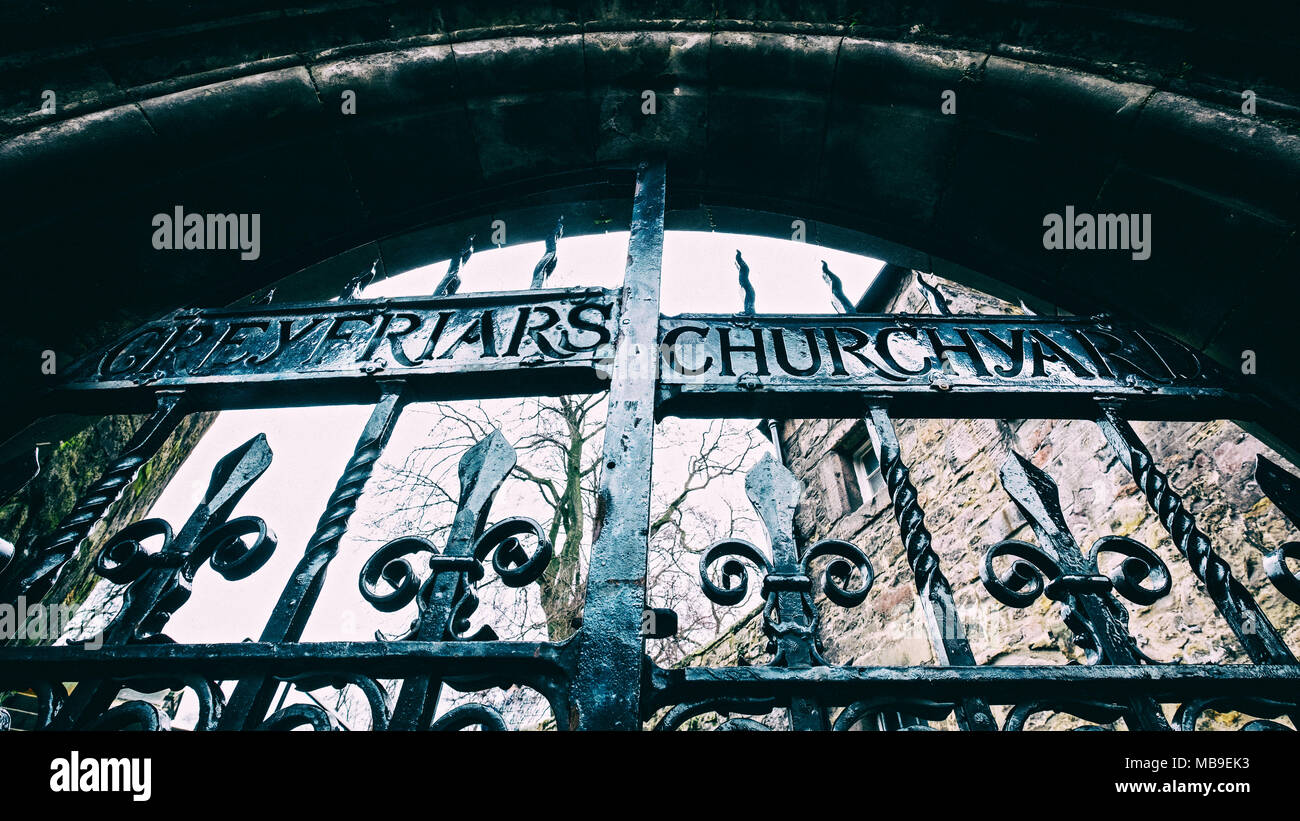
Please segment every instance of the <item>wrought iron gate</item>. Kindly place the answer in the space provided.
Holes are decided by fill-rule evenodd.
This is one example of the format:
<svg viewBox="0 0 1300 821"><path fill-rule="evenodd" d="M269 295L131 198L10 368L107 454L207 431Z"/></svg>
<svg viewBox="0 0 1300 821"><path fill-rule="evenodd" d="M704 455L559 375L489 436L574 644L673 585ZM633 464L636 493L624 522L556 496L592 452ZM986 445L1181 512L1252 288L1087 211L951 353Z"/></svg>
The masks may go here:
<svg viewBox="0 0 1300 821"><path fill-rule="evenodd" d="M1000 729L1020 729L1031 714L1051 710L1140 729L1171 729L1161 704L1180 703L1173 728L1190 729L1204 710L1229 706L1259 717L1252 728L1281 728L1269 718L1300 716L1300 668L1280 634L1215 550L1130 425L1130 418L1276 420L1276 411L1198 353L1159 334L1103 318L875 315L769 316L752 314L661 317L659 301L666 168L654 161L638 169L625 279L621 288L543 289L554 260L554 235L529 291L456 295L463 252L432 298L363 300L354 280L338 302L179 312L139 329L85 363L51 394L52 408L117 412L152 406L152 416L52 534L18 556L0 556L0 603L39 602L123 489L187 413L210 409L374 402L372 414L311 538L257 642L179 645L165 635L169 619L187 601L197 570L206 563L230 580L249 577L280 547L263 519L231 513L273 458L265 436L254 437L217 463L203 500L180 527L152 518L114 534L95 559L99 575L128 587L123 609L103 633L103 647L0 648L0 688L31 691L37 728L160 728L167 722L152 703L120 699L122 691L193 690L201 707L197 729L335 729L330 712L306 703L273 709L273 695L285 681L303 690L354 685L367 697L374 729L505 728L498 711L471 703L434 718L443 684L465 692L523 684L544 694L561 729L672 729L705 712L756 716L784 709L794 729L844 729L890 714L905 728L953 716L961 729L999 730L990 705L1013 705ZM770 538L768 550L737 538L712 545L701 557L702 590L716 604L737 604L748 593L747 564L758 572L772 659L766 666L660 669L645 654L645 641L672 628L666 611L645 631L648 525L655 421L665 416L867 417L879 435L879 458L939 664L925 667L835 667L821 655L819 590L834 607L857 607L870 597L874 571L866 554L845 541L798 544L791 523L803 487L789 470L768 456L748 476L746 488ZM489 628L466 636L478 581L490 571L515 588L537 581L552 556L543 529L529 518L492 518L492 499L514 465L515 452L498 431L463 454L459 506L444 545L415 535L388 542L366 562L359 581L364 598L384 613L419 604L410 634L392 641L304 643L300 639L359 498L405 405L418 400L594 392L609 389L602 472L583 623L562 643L499 641ZM1088 664L1045 667L978 666L962 628L894 427L894 417L1028 416L1095 420L1251 660L1249 665L1173 665L1147 658L1131 638L1124 601L1149 604L1169 592L1169 572L1155 552L1131 539L1108 535L1084 551L1065 524L1052 478L1014 452L1001 467L1002 484L1033 528L1037 544L1007 539L987 550L980 577L991 596L1011 607L1026 607L1042 595L1056 601ZM1300 525L1300 479L1263 460L1255 476L1274 502ZM1300 602L1300 584L1286 563L1300 557L1300 543L1288 543L1265 558L1266 573L1283 594ZM752 718L730 718L726 729L766 728ZM1124 557L1109 575L1098 570L1103 553ZM392 705L378 679L402 680Z"/></svg>

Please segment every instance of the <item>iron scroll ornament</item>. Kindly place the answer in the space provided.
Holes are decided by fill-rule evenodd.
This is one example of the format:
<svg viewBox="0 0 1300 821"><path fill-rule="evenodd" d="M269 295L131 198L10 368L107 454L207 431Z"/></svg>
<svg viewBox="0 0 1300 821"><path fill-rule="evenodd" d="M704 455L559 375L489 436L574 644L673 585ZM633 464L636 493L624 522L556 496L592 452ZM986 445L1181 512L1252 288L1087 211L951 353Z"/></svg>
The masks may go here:
<svg viewBox="0 0 1300 821"><path fill-rule="evenodd" d="M231 519L230 514L254 482L269 468L273 456L264 434L256 435L217 462L205 495L178 533L162 519L148 519L129 525L109 540L96 559L96 571L107 580L126 585L122 608L94 641L94 645L170 644L174 641L163 632L175 612L190 599L197 571L206 563L230 581L245 579L266 564L276 547L276 537L261 518L248 516ZM198 696L200 712L197 730L214 728L223 704L220 689L215 683L198 677L144 677L117 680L81 682L52 720L51 729L142 727L146 729L166 729L166 722L132 702L114 707L112 702L125 683L142 692L191 688ZM161 542L159 548L150 550L145 543L157 537Z"/></svg>
<svg viewBox="0 0 1300 821"><path fill-rule="evenodd" d="M514 517L487 527L487 517L494 496L516 464L516 452L499 430L494 430L464 453L459 465L461 491L457 510L443 550L422 536L405 536L386 543L367 560L358 579L361 595L381 612L395 612L415 601L418 613L405 633L397 636L377 635L379 641L496 641L497 633L487 624L470 635L466 635L479 602L474 585L485 577L484 563L490 555L493 569L507 587L520 588L537 581L548 566L554 550L540 524L527 517ZM439 690L444 682L467 691L507 685L497 676L447 678L421 677L405 680L392 719L392 729L462 729L473 724L497 729L499 715L487 704L433 721ZM532 686L548 699L559 722L567 713L562 683L544 677L507 682ZM422 579L411 558L427 555L429 571ZM537 542L531 553L524 545L523 536L532 536Z"/></svg>
<svg viewBox="0 0 1300 821"><path fill-rule="evenodd" d="M408 633L400 637L380 636L381 640L411 639L419 627L440 573L453 573L459 577L457 593L445 640L491 641L499 638L490 626L484 625L471 636L462 635L469 627L469 619L479 603L472 586L485 577L484 563L490 555L493 570L507 587L521 588L539 580L554 552L539 522L527 517L516 517L497 523L477 540L469 557L446 556L430 541L422 537L404 537L390 541L373 554L363 567L359 579L360 592L367 602L382 612L397 612L415 600L419 614ZM422 580L409 559L418 555L427 555L429 571ZM538 545L530 555L519 538L526 534L535 537ZM380 590L381 579L390 589Z"/></svg>
<svg viewBox="0 0 1300 821"><path fill-rule="evenodd" d="M802 668L829 666L818 633L820 613L813 600L814 582L813 563L822 559L832 559L822 571L821 589L833 604L851 608L864 602L874 582L874 571L868 558L858 547L842 540L826 540L813 544L801 556L793 534L793 516L804 487L794 474L767 453L746 476L746 492L767 531L771 544L771 560L756 545L741 539L727 539L711 545L701 556L700 571L703 592L712 602L731 607L744 600L749 590L749 565L762 574L760 595L766 600L763 610L763 630L768 639L769 667ZM705 713L764 715L785 704L793 729L829 729L824 707L817 700L797 696L784 703L770 698L711 698L677 704L658 721L656 730L672 730L681 727L689 719ZM763 730L767 727L754 719L729 718L717 729L736 730ZM855 571L860 580L855 586L851 584ZM719 582L713 580L714 572L719 571Z"/></svg>
<svg viewBox="0 0 1300 821"><path fill-rule="evenodd" d="M1002 485L1031 526L1041 546L1015 540L1004 540L987 551L980 568L981 581L994 598L1011 607L1024 608L1044 594L1061 605L1063 621L1073 634L1075 645L1084 651L1086 665L1132 665L1160 663L1141 651L1128 629L1128 612L1112 593L1117 592L1136 603L1150 604L1168 594L1171 584L1169 570L1155 553L1131 538L1111 536L1099 539L1085 558L1071 534L1060 505L1057 487L1049 475L1012 450L999 468ZM1171 729L1158 705L1150 697L1140 696L1126 700L1121 714L1130 729L1165 730ZM1021 726L1030 713L1050 710L1075 714L1081 703L1038 703L1012 713L1020 719L1007 730ZM1109 575L1100 573L1097 560L1102 553L1116 553L1126 558ZM996 573L993 561L1008 554L1016 559L1005 573ZM1098 714L1097 704L1085 704L1088 714ZM1099 712L1110 714L1104 706Z"/></svg>
<svg viewBox="0 0 1300 821"><path fill-rule="evenodd" d="M1153 551L1131 538L1111 535L1100 537L1089 552L1088 559L1094 572L1082 574L1066 572L1049 554L1037 545L1014 539L1003 540L988 550L980 567L980 577L989 593L1002 604L1017 608L1027 607L1043 594L1053 601L1068 602L1075 593L1115 591L1140 606L1152 604L1169 593L1172 584L1167 567ZM1106 552L1125 556L1124 560L1107 575L1098 570L1098 558ZM995 559L1010 555L1016 559L1005 572L999 573L994 568ZM1143 585L1149 578L1152 587Z"/></svg>
<svg viewBox="0 0 1300 821"><path fill-rule="evenodd" d="M821 587L830 602L849 609L864 602L874 582L874 571L868 557L853 544L839 540L825 540L812 545L799 556L791 532L790 519L803 487L793 474L768 454L746 476L746 490L771 536L773 560L769 560L753 543L739 539L723 540L708 547L701 556L700 571L703 593L714 603L731 607L743 601L749 591L746 562L762 573L761 595L766 601L764 609L764 631L769 639L768 652L773 653L772 666L831 666L822 655L817 630L820 615L812 600L814 585L811 563L824 558L833 558L822 572ZM721 584L714 583L711 572L721 561ZM848 586L855 569L861 578L859 585Z"/></svg>
<svg viewBox="0 0 1300 821"><path fill-rule="evenodd" d="M1300 479L1262 455L1258 455L1254 478L1269 500L1278 507L1293 525L1300 525ZM1263 556L1263 568L1269 579L1278 590L1294 602L1300 603L1300 578L1289 568L1288 561L1300 561L1300 542L1289 540Z"/></svg>
<svg viewBox="0 0 1300 821"><path fill-rule="evenodd" d="M1138 650L1127 630L1128 614L1110 593L1117 592L1136 604L1149 605L1170 593L1171 575L1159 556L1142 544L1128 537L1105 536L1097 540L1085 558L1066 526L1056 486L1051 477L1013 450L1000 468L1001 483L1031 525L1042 546L1008 538L988 549L980 566L981 581L992 596L1007 607L1026 608L1042 594L1062 605L1064 620L1074 633L1076 644L1085 651L1087 663L1156 662ZM1106 552L1122 555L1125 559L1107 575L1099 572L1098 558ZM1009 555L1016 559L1004 573L996 572L994 560Z"/></svg>

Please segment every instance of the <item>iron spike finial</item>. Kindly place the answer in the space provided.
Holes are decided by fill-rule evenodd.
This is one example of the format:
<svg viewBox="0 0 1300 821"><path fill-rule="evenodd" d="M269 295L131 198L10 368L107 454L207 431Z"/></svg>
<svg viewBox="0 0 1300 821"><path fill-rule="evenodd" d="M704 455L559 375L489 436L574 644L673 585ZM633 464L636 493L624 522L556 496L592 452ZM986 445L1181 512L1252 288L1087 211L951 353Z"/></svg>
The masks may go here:
<svg viewBox="0 0 1300 821"><path fill-rule="evenodd" d="M377 257L372 263L369 269L350 279L343 289L340 295L340 301L351 301L360 299L364 289L372 284L377 274L379 260Z"/></svg>
<svg viewBox="0 0 1300 821"><path fill-rule="evenodd" d="M452 257L447 273L434 289L432 293L433 296L447 296L455 294L462 283L460 275L462 269L474 252L474 242L477 234L470 234L465 241L458 255Z"/></svg>
<svg viewBox="0 0 1300 821"><path fill-rule="evenodd" d="M854 314L857 310L845 293L841 279L830 269L826 261L822 260L821 267L823 279L831 289L834 300L833 305L847 314Z"/></svg>
<svg viewBox="0 0 1300 821"><path fill-rule="evenodd" d="M1058 487L1051 477L1015 450L1011 450L999 468L999 474L1003 487L1023 514L1041 541L1055 549L1054 544L1061 539L1070 539L1069 529L1060 506Z"/></svg>
<svg viewBox="0 0 1300 821"><path fill-rule="evenodd" d="M555 227L546 240L544 254L535 267L531 285L532 290L541 288L554 270L558 261L557 248L558 239L563 235L563 214L558 219Z"/></svg>
<svg viewBox="0 0 1300 821"><path fill-rule="evenodd" d="M953 313L948 304L947 299L939 289L932 283L927 281L921 273L917 271L917 279L925 294L926 298L934 312L945 316L951 316Z"/></svg>
<svg viewBox="0 0 1300 821"><path fill-rule="evenodd" d="M273 455L268 443L265 433L259 433L223 457L214 468L203 502L213 510L226 507L233 507L255 480L269 468Z"/></svg>
<svg viewBox="0 0 1300 821"><path fill-rule="evenodd" d="M770 453L766 453L746 476L745 487L748 498L763 523L773 547L774 558L777 563L798 561L793 530L793 518L804 488L802 483L793 472L778 462Z"/></svg>
<svg viewBox="0 0 1300 821"><path fill-rule="evenodd" d="M735 262L738 272L739 283L744 293L744 303L740 314L745 315L755 315L756 292L750 279L750 270L742 255L741 251L737 249L735 258Z"/></svg>

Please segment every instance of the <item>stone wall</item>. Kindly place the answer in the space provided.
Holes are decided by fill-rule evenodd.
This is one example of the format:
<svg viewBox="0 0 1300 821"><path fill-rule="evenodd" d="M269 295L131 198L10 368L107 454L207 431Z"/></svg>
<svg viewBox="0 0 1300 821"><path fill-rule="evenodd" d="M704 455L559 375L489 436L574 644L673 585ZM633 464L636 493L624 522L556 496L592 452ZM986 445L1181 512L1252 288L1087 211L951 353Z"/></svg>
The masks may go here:
<svg viewBox="0 0 1300 821"><path fill-rule="evenodd" d="M1172 593L1147 607L1127 603L1132 630L1142 651L1162 662L1235 663L1249 661L1129 475L1111 452L1098 427L1090 421L898 419L896 427L944 573L950 579L977 663L999 665L1056 664L1083 660L1061 620L1059 606L1044 598L1020 611L994 601L977 578L985 550L1005 537L1035 542L1031 530L1000 485L996 470L1011 447L1048 473L1059 486L1062 508L1084 554L1098 538L1110 534L1131 537L1157 551L1173 576ZM841 665L923 665L935 662L887 492L849 511L833 450L843 442L861 441L866 432L861 420L790 420L783 427L787 463L808 486L796 518L796 532L805 543L831 538L848 540L867 551L878 577L866 603L851 610L826 605L822 630L828 659ZM1261 569L1261 554L1296 536L1293 529L1252 480L1255 456L1262 453L1295 472L1296 468L1229 421L1132 424L1238 579L1252 592L1293 649L1300 648L1300 607L1278 594ZM747 619L687 663L701 665L762 664L761 617ZM1018 313L1020 309L938 280L955 312ZM921 313L929 309L913 278L888 309ZM1208 720L1236 726L1240 715L1211 713ZM1048 726L1068 726L1069 719L1055 716ZM1006 708L993 708L1001 722Z"/></svg>
<svg viewBox="0 0 1300 821"><path fill-rule="evenodd" d="M102 474L147 416L105 416L65 439L41 450L42 472L0 509L0 536L15 544L20 554L30 549L36 540L50 533L72 508L79 494ZM85 600L98 577L94 573L93 560L103 542L127 524L143 519L184 460L215 419L216 413L197 413L188 415L141 470L92 531L78 558L70 563L44 602L78 605Z"/></svg>

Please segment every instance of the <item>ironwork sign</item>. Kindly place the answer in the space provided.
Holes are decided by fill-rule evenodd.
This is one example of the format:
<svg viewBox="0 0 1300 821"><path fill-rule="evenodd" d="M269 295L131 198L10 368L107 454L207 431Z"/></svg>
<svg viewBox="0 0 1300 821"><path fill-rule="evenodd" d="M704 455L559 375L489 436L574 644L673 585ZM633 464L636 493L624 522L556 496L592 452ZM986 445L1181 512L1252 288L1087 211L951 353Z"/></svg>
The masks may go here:
<svg viewBox="0 0 1300 821"><path fill-rule="evenodd" d="M412 398L445 398L590 392L602 389L618 312L617 294L597 287L462 295L432 298L401 298L177 312L140 328L85 362L62 385L58 394L98 393L118 403L136 397L146 402L157 389L184 389L196 405L218 408L374 401L376 376L408 379Z"/></svg>
<svg viewBox="0 0 1300 821"><path fill-rule="evenodd" d="M1123 399L1137 415L1158 412L1165 419L1216 412L1239 416L1259 400L1234 388L1232 379L1202 354L1160 333L1126 327L1106 319L984 315L894 315L812 316L684 315L661 319L660 412L681 416L714 415L720 411L771 416L853 416L862 413L861 394L889 394L894 411L913 417L974 416L1043 416L1092 418L1098 399ZM820 401L809 402L807 394L818 394Z"/></svg>
<svg viewBox="0 0 1300 821"><path fill-rule="evenodd" d="M187 413L197 409L370 401L372 412L290 576L270 580L263 569L280 546L267 520L233 511L273 461L270 441L258 434L215 463L208 489L184 523L154 518L131 523L108 538L92 559L96 574L125 588L123 607L93 640L54 647L0 647L0 688L20 691L23 729L168 729L169 715L138 693L190 691L198 704L194 729L341 729L339 717L310 694L349 687L366 702L369 729L507 729L507 717L483 698L437 715L443 688L469 693L523 685L543 696L557 729L676 729L713 714L720 729L925 729L941 721L965 730L1022 730L1040 713L1064 713L1086 722L1151 730L1191 730L1206 711L1239 711L1254 717L1244 729L1284 729L1300 716L1300 666L1286 640L1206 534L1128 420L1243 418L1261 404L1199 354L1162 335L1102 319L953 315L936 287L920 279L935 315L857 315L834 272L821 269L842 316L759 316L748 264L736 253L743 314L661 317L659 304L666 182L662 161L639 168L623 288L542 289L556 262L563 223L556 224L527 292L455 295L474 249L471 236L430 298L362 300L376 267L346 282L339 302L272 306L273 290L247 308L180 312L144 326L78 367L55 396L78 411L150 401L154 412L54 528L20 550L0 550L0 607L41 601L84 550L90 534ZM836 666L823 650L829 607L858 608L873 596L873 559L852 543L830 538L807 545L793 524L805 488L791 470L769 455L747 474L746 491L766 539L725 538L701 550L700 589L715 605L737 606L756 582L770 661L742 666L660 668L646 654L646 641L671 637L672 628L644 630L647 611L675 623L671 609L646 610L655 416L855 416L868 422L936 664L904 667ZM407 533L374 550L355 580L365 601L381 613L415 610L406 633L357 642L303 642L324 581L400 415L412 400L583 392L610 390L581 625L566 641L502 641L489 624L470 631L479 583L490 577L513 589L539 582L549 570L555 549L540 523L493 506L496 494L516 465L516 451L501 431L491 431L461 455L455 517L442 540ZM1086 548L1072 535L1053 476L1010 448L999 472L1003 490L1030 525L1035 543L1006 538L984 547L978 578L994 601L1017 609L1054 601L1084 664L1026 666L977 664L893 419L962 416L1089 418L1156 516L1179 556L1125 536L1101 534ZM1170 664L1145 653L1129 627L1129 605L1148 606L1167 596L1180 558L1252 664ZM258 574L283 588L257 640L185 645L166 633L206 566L233 582ZM1293 524L1300 524L1300 477L1261 457L1254 474L1259 487ZM1279 594L1300 602L1300 542L1286 542L1263 555L1263 574ZM0 503L19 491L40 464L26 458L0 467ZM13 701L0 702L0 730L17 727Z"/></svg>

